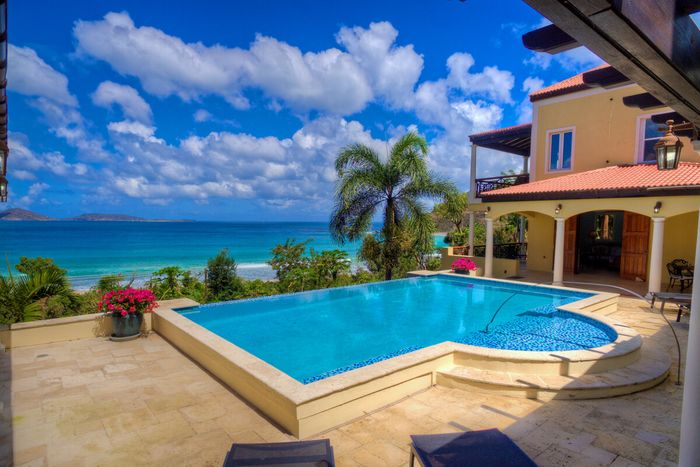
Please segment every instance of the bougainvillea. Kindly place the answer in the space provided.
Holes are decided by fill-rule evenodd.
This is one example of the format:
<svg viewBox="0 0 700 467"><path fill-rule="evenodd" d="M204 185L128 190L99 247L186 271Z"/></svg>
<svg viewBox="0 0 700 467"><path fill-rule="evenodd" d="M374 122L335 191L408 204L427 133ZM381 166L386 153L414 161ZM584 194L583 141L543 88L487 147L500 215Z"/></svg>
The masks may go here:
<svg viewBox="0 0 700 467"><path fill-rule="evenodd" d="M99 304L99 310L112 315L126 317L132 314L141 314L150 312L157 306L156 297L151 290L143 289L126 288L125 289L110 291L104 294Z"/></svg>
<svg viewBox="0 0 700 467"><path fill-rule="evenodd" d="M458 270L463 271L473 271L477 269L476 265L471 259L467 258L459 258L452 263L452 269L456 271Z"/></svg>

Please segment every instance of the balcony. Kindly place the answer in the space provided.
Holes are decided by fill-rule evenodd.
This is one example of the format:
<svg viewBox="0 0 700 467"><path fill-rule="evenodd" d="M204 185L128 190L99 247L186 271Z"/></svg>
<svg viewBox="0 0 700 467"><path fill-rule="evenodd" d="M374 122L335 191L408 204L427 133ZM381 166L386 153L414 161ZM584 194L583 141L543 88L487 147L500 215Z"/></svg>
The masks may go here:
<svg viewBox="0 0 700 467"><path fill-rule="evenodd" d="M476 197L480 198L482 193L493 190L510 186L524 184L529 182L529 173L523 173L525 174L509 175L476 179L475 181L476 187Z"/></svg>

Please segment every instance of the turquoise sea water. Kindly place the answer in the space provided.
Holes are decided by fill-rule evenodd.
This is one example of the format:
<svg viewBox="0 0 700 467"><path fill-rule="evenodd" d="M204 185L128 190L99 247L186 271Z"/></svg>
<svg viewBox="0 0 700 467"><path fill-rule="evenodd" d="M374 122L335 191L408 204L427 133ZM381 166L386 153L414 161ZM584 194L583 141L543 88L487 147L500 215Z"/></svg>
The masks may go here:
<svg viewBox="0 0 700 467"><path fill-rule="evenodd" d="M237 223L215 222L89 222L67 221L37 222L9 222L0 222L0 254L9 258L10 264L15 264L20 256L41 256L53 258L60 266L66 269L76 285L89 284L102 275L114 273L129 275L144 276L162 267L174 265L189 269L203 269L207 260L223 248L229 248L239 265L240 275L251 278L271 278L274 274L266 263L270 259L272 248L290 238L300 241L311 239L310 245L318 250L341 248L349 253L352 259L356 257L358 244L337 245L331 239L326 223Z"/></svg>
<svg viewBox="0 0 700 467"><path fill-rule="evenodd" d="M183 315L300 381L306 383L445 341L452 341L494 348L547 351L582 349L596 347L609 343L617 337L614 330L599 322L569 313L557 311L556 307L590 296L585 293L451 276L435 276L428 278L415 278L231 302L216 303L180 310Z"/></svg>
<svg viewBox="0 0 700 467"><path fill-rule="evenodd" d="M339 248L347 251L352 259L356 259L359 243L336 245L330 237L327 223L238 223L216 222L90 222L68 221L37 222L33 221L13 222L0 222L0 254L14 266L20 256L40 256L52 258L63 268L67 269L73 283L77 287L88 287L101 275L116 273L143 278L159 268L173 265L196 270L204 267L207 260L223 248L229 248L239 265L239 273L246 278L271 278L275 275L266 263L271 258L271 249L290 238L300 241L311 239L310 246L318 250Z"/></svg>

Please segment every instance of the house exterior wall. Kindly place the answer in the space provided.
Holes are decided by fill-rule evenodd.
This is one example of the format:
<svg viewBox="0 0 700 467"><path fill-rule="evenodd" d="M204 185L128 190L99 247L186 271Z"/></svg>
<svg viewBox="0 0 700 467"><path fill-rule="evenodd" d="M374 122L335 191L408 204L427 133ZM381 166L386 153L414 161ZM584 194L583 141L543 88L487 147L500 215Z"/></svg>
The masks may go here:
<svg viewBox="0 0 700 467"><path fill-rule="evenodd" d="M667 287L669 278L665 265L675 259L684 259L693 264L695 256L695 243L693 239L696 234L698 225L698 212L692 212L667 218L664 223L663 269L662 280L662 292ZM695 265L696 267L700 267L700 265Z"/></svg>
<svg viewBox="0 0 700 467"><path fill-rule="evenodd" d="M549 272L552 271L553 265L554 239L554 218L541 214L531 214L527 216L528 224L527 239L528 245L527 266L528 270Z"/></svg>
<svg viewBox="0 0 700 467"><path fill-rule="evenodd" d="M531 168L531 181L546 179L577 172L581 172L619 164L633 164L638 162L638 149L640 118L647 115L668 112L668 108L645 110L625 106L622 101L623 97L646 92L637 85L629 85L607 90L598 88L534 102ZM571 170L552 172L548 171L549 131L573 127L574 135L572 165ZM681 160L688 162L700 162L700 155L693 150L690 140L682 137L684 145Z"/></svg>

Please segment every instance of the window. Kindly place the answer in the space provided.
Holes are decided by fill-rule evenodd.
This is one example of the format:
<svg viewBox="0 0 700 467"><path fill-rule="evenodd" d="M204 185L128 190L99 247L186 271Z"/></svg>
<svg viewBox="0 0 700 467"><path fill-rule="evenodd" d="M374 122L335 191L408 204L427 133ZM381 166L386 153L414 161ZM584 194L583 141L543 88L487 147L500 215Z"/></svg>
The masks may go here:
<svg viewBox="0 0 700 467"><path fill-rule="evenodd" d="M549 134L549 171L570 170L572 165L573 143L573 130L567 130L563 131L554 131Z"/></svg>
<svg viewBox="0 0 700 467"><path fill-rule="evenodd" d="M658 129L659 124L652 121L650 116L641 119L640 126L640 142L639 146L640 150L639 159L640 162L656 162L656 154L654 148L654 146L665 133Z"/></svg>

